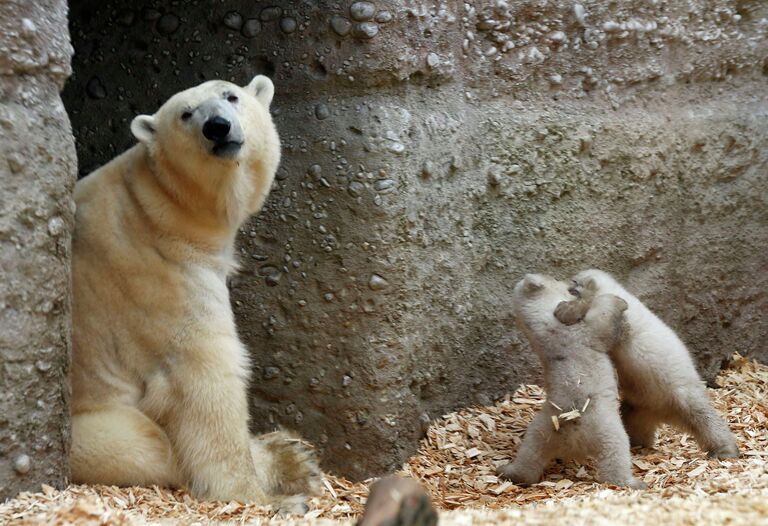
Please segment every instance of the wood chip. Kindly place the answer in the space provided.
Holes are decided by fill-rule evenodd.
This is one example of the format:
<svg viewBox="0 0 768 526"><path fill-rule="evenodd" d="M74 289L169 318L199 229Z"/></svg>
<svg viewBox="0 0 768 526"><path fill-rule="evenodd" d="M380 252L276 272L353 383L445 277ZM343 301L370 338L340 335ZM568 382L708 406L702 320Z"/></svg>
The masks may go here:
<svg viewBox="0 0 768 526"><path fill-rule="evenodd" d="M465 452L465 455L469 458L474 458L480 455L480 450L476 448L471 448Z"/></svg>
<svg viewBox="0 0 768 526"><path fill-rule="evenodd" d="M645 471L652 469L652 465L640 459L633 459L632 463L637 467L642 470Z"/></svg>
<svg viewBox="0 0 768 526"><path fill-rule="evenodd" d="M575 409L568 412L562 413L558 415L558 419L566 421L571 421L577 419L581 417L581 412L577 409Z"/></svg>
<svg viewBox="0 0 768 526"><path fill-rule="evenodd" d="M702 474L707 470L708 466L706 463L702 463L696 468L688 472L687 475L690 478L695 478Z"/></svg>
<svg viewBox="0 0 768 526"><path fill-rule="evenodd" d="M506 481L494 489L492 490L495 495L499 495L503 493L514 485L511 481Z"/></svg>
<svg viewBox="0 0 768 526"><path fill-rule="evenodd" d="M338 499L338 496L331 483L330 483L328 479L324 478L323 477L322 481L324 485L328 490L331 495L334 499Z"/></svg>
<svg viewBox="0 0 768 526"><path fill-rule="evenodd" d="M557 431L559 431L560 427L559 420L558 416L554 415L552 415L551 418L553 425L554 429Z"/></svg>

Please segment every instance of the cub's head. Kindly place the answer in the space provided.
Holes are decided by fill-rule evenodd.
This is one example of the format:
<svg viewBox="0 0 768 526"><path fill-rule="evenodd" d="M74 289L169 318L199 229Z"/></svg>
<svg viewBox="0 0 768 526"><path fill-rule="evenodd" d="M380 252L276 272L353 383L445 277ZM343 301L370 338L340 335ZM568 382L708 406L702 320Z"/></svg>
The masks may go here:
<svg viewBox="0 0 768 526"><path fill-rule="evenodd" d="M258 75L245 87L219 80L209 81L174 95L153 115L139 115L131 122L131 131L140 142L146 145L150 154L155 162L167 163L167 167L186 176L196 175L202 178L209 178L232 171L243 165L251 170L256 167L271 179L279 163L280 153L279 138L268 110L275 90L269 77Z"/></svg>
<svg viewBox="0 0 768 526"><path fill-rule="evenodd" d="M597 269L590 269L579 272L571 280L571 293L580 297L584 297L589 300L596 294L600 293L604 294L611 293L616 293L620 291L620 286L616 280L608 273Z"/></svg>
<svg viewBox="0 0 768 526"><path fill-rule="evenodd" d="M513 293L513 305L516 322L530 339L535 334L560 324L554 316L555 310L560 303L575 299L569 291L569 283L557 280L547 275L535 274L528 274L516 284Z"/></svg>

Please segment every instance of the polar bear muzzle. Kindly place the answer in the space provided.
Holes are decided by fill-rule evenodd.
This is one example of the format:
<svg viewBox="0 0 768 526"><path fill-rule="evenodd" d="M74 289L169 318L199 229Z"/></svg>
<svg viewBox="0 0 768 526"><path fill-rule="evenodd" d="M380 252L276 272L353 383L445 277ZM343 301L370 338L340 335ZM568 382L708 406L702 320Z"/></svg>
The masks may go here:
<svg viewBox="0 0 768 526"><path fill-rule="evenodd" d="M230 132L232 128L232 123L223 117L215 116L206 121L203 126L202 131L204 137L213 143L212 152L216 155L220 157L230 158L235 156L242 146L242 138L239 140L233 140L230 136Z"/></svg>
<svg viewBox="0 0 768 526"><path fill-rule="evenodd" d="M219 116L215 116L206 121L203 127L203 135L208 139L215 142L225 140L231 128L231 123L227 120Z"/></svg>
<svg viewBox="0 0 768 526"><path fill-rule="evenodd" d="M199 129L212 154L218 157L226 159L232 159L237 156L244 142L243 133L236 110L229 103L217 98L211 98L199 105L193 112L192 125Z"/></svg>

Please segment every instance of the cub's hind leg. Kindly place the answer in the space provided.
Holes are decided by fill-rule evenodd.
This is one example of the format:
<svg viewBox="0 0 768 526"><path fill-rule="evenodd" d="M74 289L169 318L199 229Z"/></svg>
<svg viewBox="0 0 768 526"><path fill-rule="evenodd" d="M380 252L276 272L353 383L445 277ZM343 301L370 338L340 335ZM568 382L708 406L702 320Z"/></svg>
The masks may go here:
<svg viewBox="0 0 768 526"><path fill-rule="evenodd" d="M598 477L600 481L621 486L626 486L637 489L643 489L647 487L645 483L633 477L630 447L630 439L622 424L621 418L615 408L611 407L596 411L591 418L591 427L588 438L590 442L589 447L596 458L598 471Z"/></svg>
<svg viewBox="0 0 768 526"><path fill-rule="evenodd" d="M631 446L639 446L647 448L654 447L656 435L656 430L660 422L658 415L649 409L636 406L626 401L622 402L620 412L626 432L629 435Z"/></svg>
<svg viewBox="0 0 768 526"><path fill-rule="evenodd" d="M517 484L527 485L539 482L544 471L554 456L561 437L555 435L550 418L545 411L540 411L531 423L526 431L516 457L514 461L497 468L497 472L500 476Z"/></svg>
<svg viewBox="0 0 768 526"><path fill-rule="evenodd" d="M711 458L734 458L739 456L738 448L735 437L724 420L717 412L709 401L706 392L703 388L699 390L686 392L684 397L678 401L678 409L675 414L673 423L692 434L702 450L706 451Z"/></svg>
<svg viewBox="0 0 768 526"><path fill-rule="evenodd" d="M154 485L173 487L182 485L170 442L163 429L136 408L122 405L114 405L76 414L72 417L72 441L70 464L73 482L125 486L137 485L141 486Z"/></svg>

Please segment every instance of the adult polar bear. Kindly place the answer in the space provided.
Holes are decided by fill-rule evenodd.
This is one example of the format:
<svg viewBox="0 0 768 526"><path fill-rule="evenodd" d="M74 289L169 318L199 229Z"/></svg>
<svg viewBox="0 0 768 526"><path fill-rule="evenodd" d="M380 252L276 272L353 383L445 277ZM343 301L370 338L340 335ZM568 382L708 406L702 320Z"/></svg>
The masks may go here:
<svg viewBox="0 0 768 526"><path fill-rule="evenodd" d="M235 235L240 224L263 206L280 159L280 140L268 111L275 90L270 79L258 75L244 88L224 81L210 81L172 96L153 116L136 116L130 127L139 143L81 181L74 190L77 207L73 257L72 476L75 482L132 485L186 486L197 498L265 503L287 512L304 510L305 495L319 491L319 470L311 452L299 440L280 432L255 438L249 434L246 390L248 363L246 352L237 335L226 282L227 275L237 268L234 253Z"/></svg>

